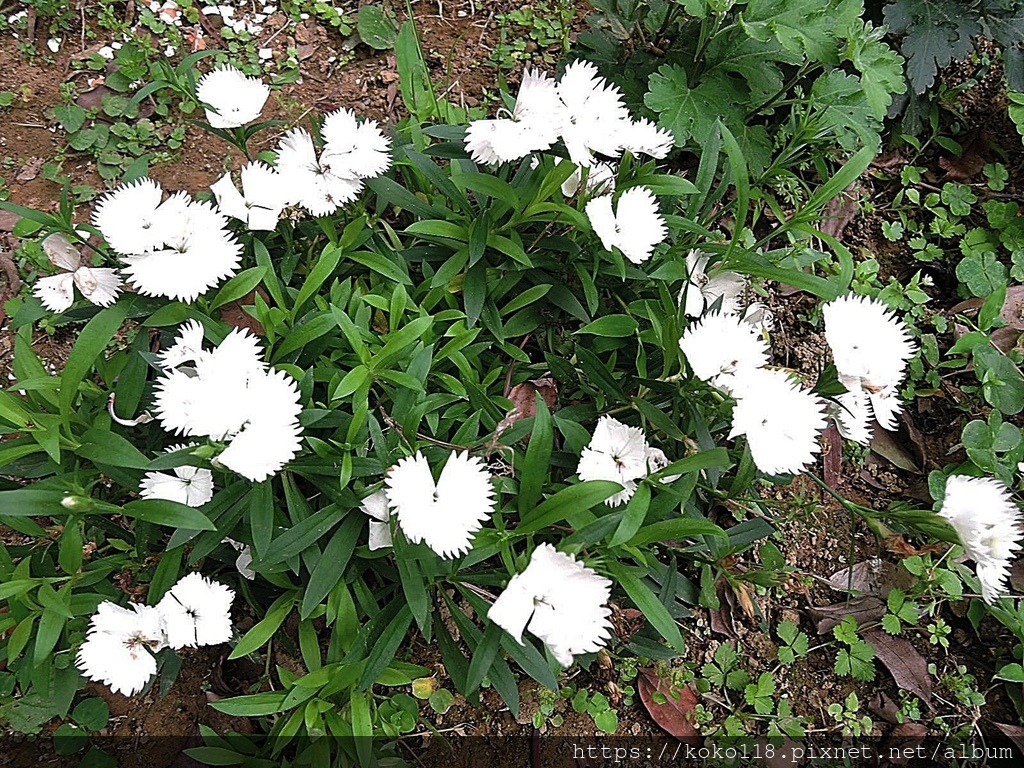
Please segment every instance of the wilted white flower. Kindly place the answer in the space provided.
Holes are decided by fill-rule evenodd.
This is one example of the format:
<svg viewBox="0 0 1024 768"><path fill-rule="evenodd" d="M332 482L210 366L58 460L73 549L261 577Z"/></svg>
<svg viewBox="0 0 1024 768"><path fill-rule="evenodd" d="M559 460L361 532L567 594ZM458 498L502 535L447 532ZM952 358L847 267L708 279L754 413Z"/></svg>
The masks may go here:
<svg viewBox="0 0 1024 768"><path fill-rule="evenodd" d="M253 560L251 548L248 544L228 538L223 543L227 543L238 552L235 563L235 567L244 578L248 580L254 580L256 575L254 570L250 567Z"/></svg>
<svg viewBox="0 0 1024 768"><path fill-rule="evenodd" d="M716 312L705 315L699 322L690 324L680 338L679 345L689 365L697 377L727 392L732 390L733 382L744 370L761 368L768 363L768 345L753 326L740 320L736 315Z"/></svg>
<svg viewBox="0 0 1024 768"><path fill-rule="evenodd" d="M736 400L729 439L745 434L757 469L769 474L799 473L821 448L817 438L826 425L824 401L804 390L783 371L761 368L745 369L734 378L733 393Z"/></svg>
<svg viewBox="0 0 1024 768"><path fill-rule="evenodd" d="M105 307L112 304L121 290L121 281L114 268L93 268L82 264L80 252L60 232L49 235L43 242L42 246L52 264L67 271L62 273L38 279L32 291L51 312L62 312L70 308L74 301L74 286L78 287L84 297L94 304Z"/></svg>
<svg viewBox="0 0 1024 768"><path fill-rule="evenodd" d="M76 655L76 665L87 679L105 683L114 692L130 696L142 690L156 672L157 667L153 653L167 645L159 613L155 608L134 604L128 610L109 601L103 601L90 621L87 638Z"/></svg>
<svg viewBox="0 0 1024 768"><path fill-rule="evenodd" d="M214 109L205 109L207 121L213 128L228 129L242 126L257 119L260 115L270 92L270 87L255 77L248 77L234 67L224 65L205 74L198 83L196 93L198 100Z"/></svg>
<svg viewBox="0 0 1024 768"><path fill-rule="evenodd" d="M558 96L555 82L544 73L527 70L523 77L515 106L508 118L472 121L467 129L465 144L474 161L479 163L496 164L519 159L532 152L549 148L560 136L562 104Z"/></svg>
<svg viewBox="0 0 1024 768"><path fill-rule="evenodd" d="M720 312L725 315L739 312L740 303L739 299L746 287L746 280L739 274L726 270L716 270L709 276L707 272L710 255L693 248L686 258L688 281L680 295L680 301L685 300L685 314L690 317L699 317L721 299Z"/></svg>
<svg viewBox="0 0 1024 768"><path fill-rule="evenodd" d="M975 561L984 600L991 605L1007 592L1007 581L1011 559L1021 548L1020 539L1024 536L1019 509L1013 501L1006 486L996 478L953 475L947 479L944 498L938 514L947 519L957 533L967 557Z"/></svg>
<svg viewBox="0 0 1024 768"><path fill-rule="evenodd" d="M653 193L646 187L636 185L621 194L613 212L612 195L603 195L588 202L584 211L605 248L609 250L616 246L633 264L639 264L650 258L657 244L664 240L667 233L665 221L659 212L658 203Z"/></svg>
<svg viewBox="0 0 1024 768"><path fill-rule="evenodd" d="M584 168L579 167L561 184L561 192L567 197L571 197L576 194L582 182L585 194L603 194L613 190L617 171L608 163L595 163L587 169L586 182L583 183ZM556 158L556 165L560 162L562 158Z"/></svg>
<svg viewBox="0 0 1024 768"><path fill-rule="evenodd" d="M229 216L243 221L251 231L273 231L276 227L282 210L289 203L287 190L283 179L277 170L257 161L248 163L241 171L242 193L237 190L228 172L210 187L217 199L220 210Z"/></svg>
<svg viewBox="0 0 1024 768"><path fill-rule="evenodd" d="M320 164L329 166L332 174L346 178L363 179L379 176L391 166L390 138L384 135L376 120L358 120L353 111L341 109L325 115L322 131L325 145Z"/></svg>
<svg viewBox="0 0 1024 768"><path fill-rule="evenodd" d="M567 66L557 85L556 92L562 107L559 111L561 118L560 133L572 162L580 166L590 166L594 161L594 152L613 157L619 156L622 145L622 124L631 121L622 92L599 75L596 66L589 62L578 60Z"/></svg>
<svg viewBox="0 0 1024 768"><path fill-rule="evenodd" d="M574 655L595 652L605 645L609 636L611 610L607 605L610 596L611 582L569 555L558 552L549 544L541 544L536 548L526 569L512 577L508 585L488 611L488 618L507 632L521 644L524 629L541 639L563 667L571 666Z"/></svg>
<svg viewBox="0 0 1024 768"><path fill-rule="evenodd" d="M590 442L581 453L577 473L582 481L605 480L619 483L625 489L607 499L608 506L616 506L630 500L637 487L637 480L647 475L650 447L643 433L639 428L626 425L606 415L600 418Z"/></svg>
<svg viewBox="0 0 1024 768"><path fill-rule="evenodd" d="M199 507L211 500L213 496L213 475L209 469L186 465L171 469L173 474L153 471L147 472L141 482L140 495L147 499L160 499L173 501L193 507ZM191 447L192 445L179 444L167 448L165 452L173 452Z"/></svg>
<svg viewBox="0 0 1024 768"><path fill-rule="evenodd" d="M743 322L749 324L755 328L759 334L764 334L770 332L774 326L774 313L763 304L759 302L751 302L743 312L742 317Z"/></svg>
<svg viewBox="0 0 1024 768"><path fill-rule="evenodd" d="M388 504L387 492L383 489L377 491L364 499L360 507L363 512L371 518L369 522L369 538L368 547L372 551L393 546L392 534L389 522L391 514Z"/></svg>
<svg viewBox="0 0 1024 768"><path fill-rule="evenodd" d="M281 140L278 147L277 168L286 182L289 199L305 208L314 216L330 215L342 205L355 199L363 188L362 180L357 177L343 175L347 170L345 163L341 163L337 173L331 162L331 158L326 152L318 159L312 137L305 130L296 128L287 133Z"/></svg>
<svg viewBox="0 0 1024 768"><path fill-rule="evenodd" d="M619 126L619 142L624 150L628 150L633 154L645 154L657 159L664 159L675 145L674 137L670 131L660 128L645 117L635 121L629 120L622 121Z"/></svg>
<svg viewBox="0 0 1024 768"><path fill-rule="evenodd" d="M279 471L301 448L299 417L301 406L296 381L285 372L269 370L262 358L262 352L257 339L242 329L234 329L214 351L207 351L190 346L188 356L193 358L194 366L170 369L156 382L156 412L164 429L182 434L205 437L230 443L216 458L216 462L255 482L260 482ZM181 357L176 343L166 354ZM192 338L187 345L201 344L201 338ZM186 345L184 332L180 337L182 346ZM195 333L194 326L185 333Z"/></svg>
<svg viewBox="0 0 1024 768"><path fill-rule="evenodd" d="M495 500L491 477L482 460L465 452L451 455L435 484L428 462L418 451L414 456L402 459L389 471L385 483L388 505L397 515L398 525L411 543L423 542L441 557L450 558L469 552L474 534L494 510Z"/></svg>
<svg viewBox="0 0 1024 768"><path fill-rule="evenodd" d="M176 649L224 643L230 640L232 632L230 613L234 595L233 590L218 582L205 578L196 571L180 579L162 598L156 606L169 647Z"/></svg>
<svg viewBox="0 0 1024 768"><path fill-rule="evenodd" d="M907 326L902 320L897 319L884 303L867 297L847 294L823 305L826 341L831 349L840 380L849 391L864 389L867 393L876 419L883 428L891 430L896 428L896 415L902 407L898 395L898 389L904 377L907 363L916 351Z"/></svg>

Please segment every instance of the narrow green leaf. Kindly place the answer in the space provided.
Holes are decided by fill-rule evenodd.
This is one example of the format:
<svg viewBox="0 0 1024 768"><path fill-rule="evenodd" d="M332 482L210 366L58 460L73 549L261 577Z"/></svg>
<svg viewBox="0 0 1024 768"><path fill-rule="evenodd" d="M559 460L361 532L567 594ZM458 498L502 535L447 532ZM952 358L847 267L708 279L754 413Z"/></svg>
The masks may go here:
<svg viewBox="0 0 1024 768"><path fill-rule="evenodd" d="M274 634L280 627L290 612L294 604L296 596L295 592L288 592L278 597L267 611L265 617L248 631L228 657L229 660L239 658L255 651L267 643Z"/></svg>
<svg viewBox="0 0 1024 768"><path fill-rule="evenodd" d="M263 280L268 271L268 267L258 266L243 271L224 284L209 306L210 311L229 303L241 299L254 290L259 283Z"/></svg>
<svg viewBox="0 0 1024 768"><path fill-rule="evenodd" d="M518 499L520 510L529 510L534 508L540 499L550 471L550 462L553 446L553 432L551 415L540 393L535 391L536 414L534 418L529 444L523 464Z"/></svg>
<svg viewBox="0 0 1024 768"><path fill-rule="evenodd" d="M127 315L128 302L120 301L115 304L102 310L87 323L80 333L78 339L69 355L61 376L60 403L61 417L69 426L72 405L77 395L79 386L92 368L94 361L101 355L120 327Z"/></svg>
<svg viewBox="0 0 1024 768"><path fill-rule="evenodd" d="M618 583L638 608L674 650L683 653L685 649L679 629L669 611L646 585L626 567L617 561L607 560L606 565Z"/></svg>
<svg viewBox="0 0 1024 768"><path fill-rule="evenodd" d="M125 515L136 519L163 526L192 530L207 531L216 530L216 526L201 512L197 509L177 502L160 499L138 499L123 506L122 510Z"/></svg>
<svg viewBox="0 0 1024 768"><path fill-rule="evenodd" d="M561 490L530 511L520 510L521 522L515 531L520 534L530 533L543 529L564 519L566 515L574 511L587 510L622 490L622 486L616 482L601 480L576 483Z"/></svg>

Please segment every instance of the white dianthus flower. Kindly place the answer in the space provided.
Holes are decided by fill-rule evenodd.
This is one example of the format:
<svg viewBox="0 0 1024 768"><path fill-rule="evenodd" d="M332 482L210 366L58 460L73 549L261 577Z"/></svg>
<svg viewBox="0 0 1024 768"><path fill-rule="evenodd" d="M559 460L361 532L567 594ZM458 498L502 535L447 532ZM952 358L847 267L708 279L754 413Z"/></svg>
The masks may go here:
<svg viewBox="0 0 1024 768"><path fill-rule="evenodd" d="M595 152L611 157L618 157L622 147L621 126L630 120L622 92L599 75L596 66L589 62L577 60L567 66L557 85L556 92L561 104L559 112L561 119L560 133L572 162L580 166L593 165Z"/></svg>
<svg viewBox="0 0 1024 768"><path fill-rule="evenodd" d="M234 595L233 590L218 582L205 578L196 571L180 579L163 597L156 606L169 646L174 649L221 644L231 639L232 632L230 613Z"/></svg>
<svg viewBox="0 0 1024 768"><path fill-rule="evenodd" d="M175 354L178 343L165 353L173 358L192 357L193 366L168 369L156 384L156 414L165 430L191 436L204 436L219 441L228 441L228 446L215 458L216 462L255 482L260 482L277 472L296 455L301 446L299 416L301 409L300 397L295 380L285 372L270 370L262 359L262 351L257 339L244 330L235 328L213 352L195 348L201 338L181 342L188 352ZM181 337L196 332L192 326Z"/></svg>
<svg viewBox="0 0 1024 768"><path fill-rule="evenodd" d="M245 223L251 231L272 231L276 228L281 212L289 203L287 190L281 176L277 170L257 161L248 163L240 172L242 190L241 194L233 182L229 172L210 187L216 198L221 212Z"/></svg>
<svg viewBox="0 0 1024 768"><path fill-rule="evenodd" d="M101 199L93 216L94 223L127 266L122 271L132 285L145 295L165 297L190 302L236 272L241 258L241 245L227 229L227 218L210 203L193 201L186 193L178 192L161 203L162 189L149 179L143 179L118 189Z"/></svg>
<svg viewBox="0 0 1024 768"><path fill-rule="evenodd" d="M737 315L717 312L705 315L699 322L690 324L680 338L679 345L690 367L697 377L726 392L731 392L734 380L746 370L760 368L768 364L768 345L751 324L743 322Z"/></svg>
<svg viewBox="0 0 1024 768"><path fill-rule="evenodd" d="M600 418L590 442L582 451L577 469L577 473L582 481L605 480L619 483L625 489L606 500L609 506L617 506L629 500L637 488L636 480L647 476L650 448L643 433L639 428L626 425L606 415Z"/></svg>
<svg viewBox="0 0 1024 768"><path fill-rule="evenodd" d="M465 452L450 455L438 480L434 481L428 462L418 451L414 456L402 459L388 472L385 482L388 504L397 516L398 525L411 543L423 542L441 557L452 558L469 551L473 536L493 511L495 502L491 476L483 462Z"/></svg>
<svg viewBox="0 0 1024 768"><path fill-rule="evenodd" d="M681 302L685 297L685 314L690 317L700 317L721 298L721 304L719 310L721 314L736 314L740 308L740 298L746 287L746 279L737 273L726 270L715 270L710 276L707 272L710 255L693 248L685 259L688 272L688 281L680 295Z"/></svg>
<svg viewBox="0 0 1024 768"><path fill-rule="evenodd" d="M944 499L939 512L955 529L968 558L974 559L985 602L992 604L1007 592L1007 581L1011 559L1021 548L1020 539L1024 536L1019 509L1013 501L1006 486L996 478L953 475L947 479Z"/></svg>
<svg viewBox="0 0 1024 768"><path fill-rule="evenodd" d="M76 665L87 679L105 683L114 692L130 696L142 690L156 672L157 666L153 654L165 646L166 641L158 611L152 607L133 604L127 609L105 600L98 607L90 622L87 638L77 652Z"/></svg>
<svg viewBox="0 0 1024 768"><path fill-rule="evenodd" d="M541 544L536 548L526 569L512 577L508 585L488 611L487 618L508 632L520 645L525 630L542 640L563 667L571 666L575 655L599 651L610 636L610 609L607 604L612 583L569 555L558 552L549 544Z"/></svg>
<svg viewBox="0 0 1024 768"><path fill-rule="evenodd" d="M376 177L384 173L391 166L390 138L384 135L376 120L358 120L353 111L340 109L325 116L322 132L325 143L321 164L329 163L332 173L347 178L362 179Z"/></svg>
<svg viewBox="0 0 1024 768"><path fill-rule="evenodd" d="M363 189L363 181L358 177L348 175L348 164L345 158L339 158L338 169L333 166L332 156L325 151L319 158L311 136L304 129L294 128L281 139L278 147L277 168L284 180L289 201L302 206L314 216L324 216L333 213L342 205L355 199Z"/></svg>
<svg viewBox="0 0 1024 768"><path fill-rule="evenodd" d="M733 381L733 393L736 399L729 438L746 435L754 462L758 469L768 474L800 473L820 449L818 438L826 423L824 401L803 389L783 371L760 368L743 370Z"/></svg>
<svg viewBox="0 0 1024 768"><path fill-rule="evenodd" d="M517 97L516 103L509 117L472 121L467 130L464 144L476 163L497 164L519 159L534 151L547 149L558 139L561 122L562 103L559 99L555 82L544 73L528 70L524 75Z"/></svg>
<svg viewBox="0 0 1024 768"><path fill-rule="evenodd" d="M147 472L140 484L140 497L148 499L160 499L173 501L193 507L199 507L213 499L213 475L209 469L185 465L171 469L173 474L153 471ZM165 452L173 452L191 447L192 445L179 444L167 448Z"/></svg>
<svg viewBox="0 0 1024 768"><path fill-rule="evenodd" d="M904 377L907 363L916 350L906 323L900 320L880 301L848 293L823 305L826 341L831 349L841 383L850 391L863 390L867 392L874 416L882 427L889 430L896 429L896 416L902 407L898 394L898 389Z"/></svg>
<svg viewBox="0 0 1024 768"><path fill-rule="evenodd" d="M627 150L634 154L644 154L657 159L664 159L675 145L674 137L671 132L659 127L646 118L641 118L635 121L627 120L621 122L619 128L619 141L623 149Z"/></svg>
<svg viewBox="0 0 1024 768"><path fill-rule="evenodd" d="M197 86L196 93L198 100L214 109L205 109L207 121L213 128L228 129L242 126L259 118L270 91L270 87L255 77L248 77L238 69L225 65L206 73L200 80Z"/></svg>
<svg viewBox="0 0 1024 768"><path fill-rule="evenodd" d="M163 190L158 183L148 178L142 178L133 182L123 185L99 198L96 203L92 217L93 224L100 230L109 246L121 254L143 253L154 249L163 244L169 219L160 212Z"/></svg>
<svg viewBox="0 0 1024 768"><path fill-rule="evenodd" d="M658 202L651 190L641 185L627 190L620 195L613 212L612 195L603 195L590 200L585 207L586 214L594 230L607 250L617 247L632 263L639 264L650 258L657 244L663 241L667 233L665 221L659 211Z"/></svg>

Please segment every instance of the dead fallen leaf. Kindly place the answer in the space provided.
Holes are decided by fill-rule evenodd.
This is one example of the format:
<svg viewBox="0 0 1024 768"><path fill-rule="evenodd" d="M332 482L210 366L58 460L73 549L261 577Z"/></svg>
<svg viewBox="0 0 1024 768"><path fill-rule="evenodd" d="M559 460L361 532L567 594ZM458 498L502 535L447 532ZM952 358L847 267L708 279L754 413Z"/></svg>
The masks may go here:
<svg viewBox="0 0 1024 768"><path fill-rule="evenodd" d="M44 159L39 157L33 157L24 165L16 176L14 181L21 182L26 182L34 180L38 175L44 163Z"/></svg>
<svg viewBox="0 0 1024 768"><path fill-rule="evenodd" d="M890 635L882 630L872 630L863 634L863 639L875 648L877 658L884 664L900 687L914 694L926 705L931 706L932 690L932 682L927 670L927 663L924 658L910 642L902 638Z"/></svg>
<svg viewBox="0 0 1024 768"><path fill-rule="evenodd" d="M497 426L491 442L492 447L497 445L498 437L520 420L532 418L536 415L536 393L540 394L543 401L550 411L557 405L558 389L557 382L551 376L523 382L509 389L508 398L511 402L512 406Z"/></svg>
<svg viewBox="0 0 1024 768"><path fill-rule="evenodd" d="M700 735L692 723L694 709L698 703L695 695L688 685L681 689L670 686L667 682L660 679L652 668L640 668L638 680L638 690L643 704L656 723L671 735L683 742L700 743ZM653 698L655 691L665 698L664 703L660 703Z"/></svg>
<svg viewBox="0 0 1024 768"><path fill-rule="evenodd" d="M838 489L839 482L842 477L842 438L835 422L830 420L823 434L825 447L822 452L824 472L824 481L828 487L834 490Z"/></svg>
<svg viewBox="0 0 1024 768"><path fill-rule="evenodd" d="M893 434L876 425L870 445L871 450L897 467L916 474L922 474L913 458L905 448L897 442Z"/></svg>
<svg viewBox="0 0 1024 768"><path fill-rule="evenodd" d="M911 722L896 724L881 743L879 747L879 754L886 756L883 765L900 766L907 765L914 758L921 758L916 749L922 745L928 734L928 728L924 724Z"/></svg>
<svg viewBox="0 0 1024 768"><path fill-rule="evenodd" d="M883 545L887 551L897 555L902 558L943 551L945 545L925 545L919 548L911 544L899 535L894 534L886 537L883 541Z"/></svg>
<svg viewBox="0 0 1024 768"><path fill-rule="evenodd" d="M852 591L885 599L893 588L908 589L914 582L914 577L904 569L893 563L879 559L862 561L833 573L828 579L835 589L842 591Z"/></svg>
<svg viewBox="0 0 1024 768"><path fill-rule="evenodd" d="M734 639L738 637L738 633L734 619L735 598L732 592L728 587L724 579L720 579L715 586L719 602L719 608L709 610L710 625L712 630L717 633Z"/></svg>
<svg viewBox="0 0 1024 768"><path fill-rule="evenodd" d="M962 154L958 157L943 157L939 159L939 164L946 172L943 181L965 181L973 177L982 171L986 163L984 155L989 149L989 142L984 130L979 128L974 130L964 141Z"/></svg>
<svg viewBox="0 0 1024 768"><path fill-rule="evenodd" d="M884 693L878 692L866 705L867 710L872 714L892 724L898 724L900 719L898 708L894 701Z"/></svg>
<svg viewBox="0 0 1024 768"><path fill-rule="evenodd" d="M0 210L0 232L11 232L21 217L16 214L6 211Z"/></svg>
<svg viewBox="0 0 1024 768"><path fill-rule="evenodd" d="M266 331L258 320L242 308L246 306L252 306L255 302L255 292L254 290L241 299L224 304L219 310L220 319L236 328L247 329L257 336L266 336ZM267 297L262 289L257 289L266 301Z"/></svg>
<svg viewBox="0 0 1024 768"><path fill-rule="evenodd" d="M993 722L993 724L1013 742L1021 754L1024 755L1024 727L1016 725L1012 725Z"/></svg>
<svg viewBox="0 0 1024 768"><path fill-rule="evenodd" d="M831 199L827 204L824 210L820 231L840 241L844 231L857 215L859 208L859 201L860 193L859 188L854 183L842 193Z"/></svg>
<svg viewBox="0 0 1024 768"><path fill-rule="evenodd" d="M808 613L816 623L816 630L819 635L827 634L847 616L851 616L860 624L879 620L887 611L886 603L877 597L868 595L854 598L847 602L823 606L813 606L808 609Z"/></svg>

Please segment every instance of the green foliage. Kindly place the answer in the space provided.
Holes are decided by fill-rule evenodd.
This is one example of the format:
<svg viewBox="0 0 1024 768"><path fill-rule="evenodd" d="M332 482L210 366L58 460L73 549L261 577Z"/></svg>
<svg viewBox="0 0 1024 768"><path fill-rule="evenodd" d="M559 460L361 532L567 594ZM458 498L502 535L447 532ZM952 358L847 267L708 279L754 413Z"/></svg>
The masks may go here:
<svg viewBox="0 0 1024 768"><path fill-rule="evenodd" d="M827 3L760 0L731 4L673 3L654 0L627 3L605 0L591 3L598 12L589 17L590 31L579 36L579 45L621 86L635 105L643 104L656 115L659 124L673 133L677 145L696 152L709 146L717 119L735 136L755 178L768 170L772 174L791 167L829 152L836 145L849 154L861 146L879 148L881 124L894 93L903 93L902 60L882 40L882 31L863 21L861 0L831 0Z"/></svg>
<svg viewBox="0 0 1024 768"><path fill-rule="evenodd" d="M939 72L953 62L965 59L973 49L977 39L983 36L1000 44L1004 50L1005 74L1010 90L1024 90L1024 51L1020 43L1024 30L1024 18L1016 4L995 0L967 3L956 0L895 0L884 8L885 21L892 33L901 36L900 50L907 59L907 77L914 93L922 94L932 87Z"/></svg>
<svg viewBox="0 0 1024 768"><path fill-rule="evenodd" d="M833 634L836 640L846 647L841 647L837 652L835 666L836 673L840 675L848 675L858 680L865 681L873 680L875 675L874 659L876 651L873 645L860 639L858 632L856 620L851 616L845 616L840 624L833 628Z"/></svg>

